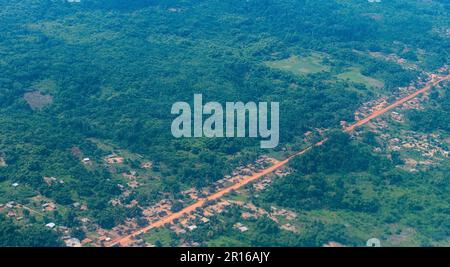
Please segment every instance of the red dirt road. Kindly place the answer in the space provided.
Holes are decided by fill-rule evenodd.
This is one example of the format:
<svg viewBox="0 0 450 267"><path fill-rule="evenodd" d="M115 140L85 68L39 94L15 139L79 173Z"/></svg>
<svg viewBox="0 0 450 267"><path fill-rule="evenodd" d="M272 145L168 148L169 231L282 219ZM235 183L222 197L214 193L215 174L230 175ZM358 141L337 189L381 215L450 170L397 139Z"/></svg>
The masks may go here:
<svg viewBox="0 0 450 267"><path fill-rule="evenodd" d="M169 215L157 221L126 236L120 237L109 242L106 246L113 246L118 245L123 246L127 246L133 242L133 238L141 234L145 233L154 228L157 228L169 223L173 222L173 220L183 217L183 216L192 212L201 207L208 201L219 199L225 195L246 185L251 182L271 173L285 165L293 158L303 154L316 146L319 146L325 143L329 139L325 139L300 151L290 156L286 159L250 176L245 177L239 182L223 189L205 198L199 200L193 204L185 208L178 212ZM426 92L443 81L450 79L450 75L447 75L429 83L427 86L407 96L380 110L375 112L363 119L344 129L344 132L351 132L357 127L361 126L382 115L392 109L416 97L421 94Z"/></svg>
<svg viewBox="0 0 450 267"><path fill-rule="evenodd" d="M361 126L378 117L390 110L416 97L421 94L426 92L443 81L446 80L450 79L450 75L441 78L435 81L430 82L428 85L412 94L409 95L404 98L398 100L392 104L380 110L376 111L370 115L363 119L348 127L343 131L347 132L351 132L357 127Z"/></svg>
<svg viewBox="0 0 450 267"><path fill-rule="evenodd" d="M121 246L126 246L133 242L132 238L139 235L149 231L154 228L161 227L167 223L171 223L172 221L192 212L201 207L208 201L219 199L225 195L246 185L251 182L256 180L264 176L273 172L283 166L287 164L289 160L296 156L303 154L312 148L314 146L311 146L297 153L282 161L277 162L277 163L265 169L250 176L245 176L242 180L211 195L205 198L199 200L193 204L185 208L178 212L169 215L156 222L152 223L149 225L136 231L129 235L111 241L108 246L113 246L118 244ZM320 145L324 142L322 141L315 145Z"/></svg>

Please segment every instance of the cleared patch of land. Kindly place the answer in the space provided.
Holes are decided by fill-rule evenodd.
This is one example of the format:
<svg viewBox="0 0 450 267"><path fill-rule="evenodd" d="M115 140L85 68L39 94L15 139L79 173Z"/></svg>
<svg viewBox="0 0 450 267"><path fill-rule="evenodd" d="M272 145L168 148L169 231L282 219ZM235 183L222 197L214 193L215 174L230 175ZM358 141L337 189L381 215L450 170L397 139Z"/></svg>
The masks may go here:
<svg viewBox="0 0 450 267"><path fill-rule="evenodd" d="M167 247L171 245L171 232L169 229L165 228L155 228L157 229L153 229L145 235L145 240L150 243L152 244L156 244L158 246Z"/></svg>
<svg viewBox="0 0 450 267"><path fill-rule="evenodd" d="M347 69L347 71L337 75L338 78L344 80L348 80L355 83L360 83L366 85L367 87L380 88L384 87L384 82L381 81L361 74L360 69L356 67L352 67Z"/></svg>
<svg viewBox="0 0 450 267"><path fill-rule="evenodd" d="M91 44L96 42L100 42L109 41L118 37L118 33L109 29L101 29L101 26L95 21L90 21L90 23L80 23L76 17L72 17L67 19L67 21L56 20L54 21L46 21L34 24L27 25L27 29L34 31L39 31L45 35L49 37L64 41L65 43L74 45L79 44ZM69 20L71 21L70 25L66 24Z"/></svg>
<svg viewBox="0 0 450 267"><path fill-rule="evenodd" d="M302 75L318 73L325 71L331 71L331 66L327 65L325 56L321 54L317 53L313 53L310 55L305 57L303 56L292 56L288 58L280 60L274 61L269 61L264 63L271 68L276 69L283 71L290 72L297 75ZM378 89L384 87L384 82L380 80L370 77L366 76L361 73L361 69L357 66L353 66L351 67L345 68L342 72L334 73L334 77L341 80L347 80L351 82L364 84L366 86L370 88Z"/></svg>
<svg viewBox="0 0 450 267"><path fill-rule="evenodd" d="M305 57L299 56L292 56L286 59L274 61L265 62L266 65L272 68L281 70L291 72L298 75L302 75L307 74L316 73L324 71L327 71L331 68L323 63L324 56L317 53L314 53L309 56Z"/></svg>
<svg viewBox="0 0 450 267"><path fill-rule="evenodd" d="M4 167L7 166L6 162L3 157L0 157L0 167Z"/></svg>
<svg viewBox="0 0 450 267"><path fill-rule="evenodd" d="M32 92L28 92L24 94L24 98L28 104L33 110L37 110L41 109L47 105L51 104L53 101L53 97L50 95L44 95L40 92L36 91Z"/></svg>

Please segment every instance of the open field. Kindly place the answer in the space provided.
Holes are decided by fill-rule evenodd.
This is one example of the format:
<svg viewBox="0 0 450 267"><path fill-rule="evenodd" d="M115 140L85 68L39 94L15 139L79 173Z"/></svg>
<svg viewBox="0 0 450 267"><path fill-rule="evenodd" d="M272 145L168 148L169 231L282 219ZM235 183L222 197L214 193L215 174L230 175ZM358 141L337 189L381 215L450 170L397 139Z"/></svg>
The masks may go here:
<svg viewBox="0 0 450 267"><path fill-rule="evenodd" d="M350 68L349 68L344 72L337 75L337 78L344 80L348 80L355 83L360 83L366 85L367 87L382 88L385 84L381 81L361 74L360 69L356 67L352 67Z"/></svg>
<svg viewBox="0 0 450 267"><path fill-rule="evenodd" d="M271 61L264 63L268 66L272 68L290 72L298 75L302 75L307 74L316 73L324 71L328 71L330 69L328 65L323 64L324 57L318 53L314 53L309 56L305 57L301 56L292 56L286 59L275 61Z"/></svg>

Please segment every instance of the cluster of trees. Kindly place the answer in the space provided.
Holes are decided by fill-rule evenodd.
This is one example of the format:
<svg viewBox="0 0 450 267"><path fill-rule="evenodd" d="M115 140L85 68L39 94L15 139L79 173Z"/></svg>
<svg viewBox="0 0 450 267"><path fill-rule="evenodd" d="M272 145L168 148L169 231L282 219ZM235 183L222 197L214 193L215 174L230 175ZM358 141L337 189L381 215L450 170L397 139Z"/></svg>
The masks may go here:
<svg viewBox="0 0 450 267"><path fill-rule="evenodd" d="M332 132L328 140L324 145L317 147L303 156L293 159L291 166L293 167L301 174L323 173L327 174L339 172L340 173L345 173L367 171L370 169L374 171L378 171L388 164L387 160L376 156L371 152L370 147L364 146L357 142L352 140L349 135L342 132Z"/></svg>
<svg viewBox="0 0 450 267"><path fill-rule="evenodd" d="M49 1L37 4L31 0L0 1L0 47L3 51L0 65L0 151L9 166L0 169L0 179L20 182L63 205L69 205L75 201L87 202L93 217L103 226L110 227L127 217L131 211L111 207L108 202L120 194L117 181L102 165L93 170L86 167L70 152L73 147L79 147L83 154L95 160L101 160L102 153L88 138L102 139L151 159L163 178L161 187L134 195L137 199L150 202L158 199L163 191L175 196L183 186L203 187L220 178L235 166L251 161L260 153L257 140L222 139L218 140L200 139L176 140L170 135L171 105L178 101L191 101L194 93L202 93L206 101L279 101L281 108L281 147L296 140L307 130L323 127L339 127L340 120L352 121L353 112L367 95L367 88L333 79L329 73L299 76L270 69L264 65L263 61L281 59L310 50L326 53L337 63L364 66L363 72L384 80L389 87L407 84L416 73L354 51L381 51L385 53L398 52L410 60L416 61L415 52L402 51L405 45L412 51L426 50L425 62L448 63L448 54L443 51L449 41L431 30L446 18L446 10L434 3L405 3L401 0L384 3L382 9L367 3L320 0L294 1L238 1L161 1L91 0L73 4L62 1ZM346 144L339 147L325 147L293 163L300 173L362 171L378 164L367 152ZM39 90L53 97L53 103L39 111L32 111L23 98L24 92ZM64 178L65 184L48 186L41 181L44 175ZM392 19L373 19L371 13ZM332 149L332 156L325 154L325 149ZM336 153L344 148L349 151L345 154Z"/></svg>
<svg viewBox="0 0 450 267"><path fill-rule="evenodd" d="M426 173L412 174L396 167L399 163L399 155L390 155L389 161L387 155L373 153L369 150L376 142L371 134L367 134L363 139L366 143L352 140L345 133L332 133L328 142L294 160L291 165L295 171L286 177L275 181L272 186L265 190L260 198L255 200L263 207L269 207L273 204L299 211L336 211L351 212L355 219L360 213L377 219L377 223L372 222L374 228L384 224L394 223L414 227L420 235L425 246L430 242L444 240L448 233L447 224L443 223L449 216L442 207L446 206L448 202L448 176L445 172L446 166L437 167ZM350 241L357 242L357 236L351 235Z"/></svg>
<svg viewBox="0 0 450 267"><path fill-rule="evenodd" d="M434 91L431 96L433 101L435 102L435 106L422 110L412 110L408 112L407 117L410 122L413 129L425 132L435 131L440 130L450 132L450 94L444 90L442 97L437 91Z"/></svg>
<svg viewBox="0 0 450 267"><path fill-rule="evenodd" d="M390 166L390 163L380 157L373 155L368 148L350 139L349 135L341 132L336 132L331 134L329 140L325 144L310 151L304 155L293 160L291 166L295 169L294 173L281 180L276 181L273 186L266 190L263 197L262 203L275 203L281 206L297 209L311 210L314 209L343 209L361 212L377 212L380 205L379 199L365 195L355 182L346 177L352 173L373 171L377 173L383 172L381 167L385 167Z"/></svg>
<svg viewBox="0 0 450 267"><path fill-rule="evenodd" d="M342 209L359 212L377 212L379 208L380 203L378 198L370 197L366 196L359 188L345 181L345 177L341 176L332 176L318 175L304 176L297 174L288 176L283 182L277 183L271 188L266 191L263 200L264 202L273 203L285 207L304 210L327 209Z"/></svg>
<svg viewBox="0 0 450 267"><path fill-rule="evenodd" d="M244 221L249 230L245 232L241 232L234 227L236 222L242 222L241 212L239 208L232 207L224 214L212 217L209 223L200 225L198 229L182 236L181 239L192 242L197 242L205 246L250 246L255 247L294 246L322 246L331 240L347 244L356 244L354 239L351 238L347 230L343 225L335 224L325 224L319 221L315 221L304 225L302 231L298 233L291 232L281 229L278 224L266 216L261 217ZM173 240L178 240L175 236ZM361 240L356 241L361 243Z"/></svg>
<svg viewBox="0 0 450 267"><path fill-rule="evenodd" d="M3 247L58 247L63 245L62 241L59 240L59 236L56 232L42 226L35 225L25 226L19 226L9 219L0 214L0 246Z"/></svg>

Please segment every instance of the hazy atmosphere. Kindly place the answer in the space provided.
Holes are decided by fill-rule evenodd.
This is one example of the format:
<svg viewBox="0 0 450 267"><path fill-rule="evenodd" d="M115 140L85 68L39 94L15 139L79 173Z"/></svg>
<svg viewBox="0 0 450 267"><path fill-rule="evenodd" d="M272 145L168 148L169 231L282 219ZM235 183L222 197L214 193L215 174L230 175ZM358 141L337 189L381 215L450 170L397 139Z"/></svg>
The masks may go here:
<svg viewBox="0 0 450 267"><path fill-rule="evenodd" d="M47 0L0 0L0 247L371 247L450 247L450 87L450 2L446 0Z"/></svg>

